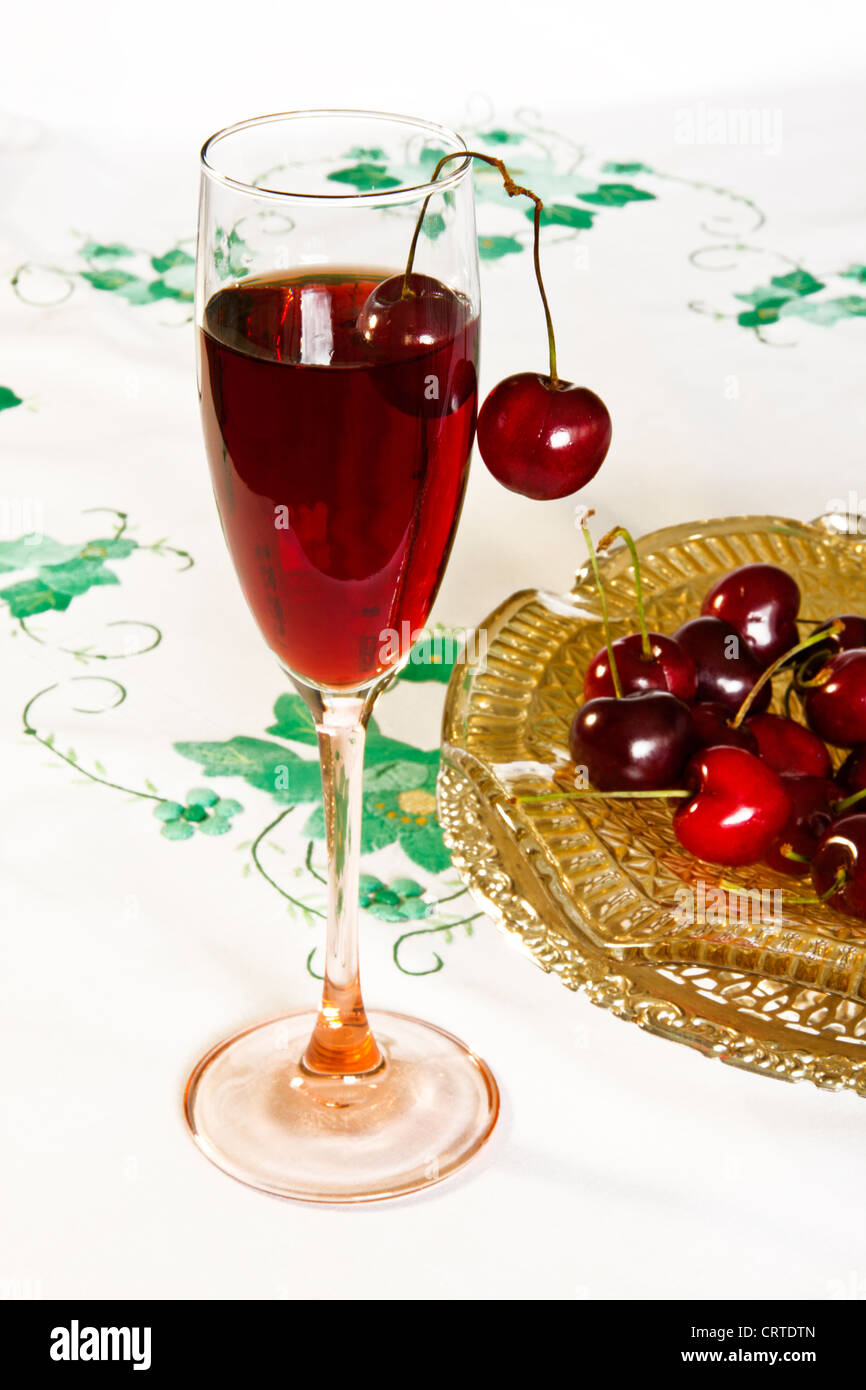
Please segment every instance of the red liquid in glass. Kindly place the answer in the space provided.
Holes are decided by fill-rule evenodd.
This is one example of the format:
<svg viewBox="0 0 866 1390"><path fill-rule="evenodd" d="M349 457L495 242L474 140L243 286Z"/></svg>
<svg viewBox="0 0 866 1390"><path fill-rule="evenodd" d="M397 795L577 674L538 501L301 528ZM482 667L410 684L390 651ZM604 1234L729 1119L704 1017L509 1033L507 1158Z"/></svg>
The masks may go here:
<svg viewBox="0 0 866 1390"><path fill-rule="evenodd" d="M328 687L357 687L388 668L408 647L407 635L425 624L444 571L461 508L476 425L478 323L464 297L454 294L436 309L436 321L413 342L383 356L357 329L359 311L384 274L367 271L324 272L252 281L217 292L206 306L201 337L202 414L213 483L224 533L248 603L268 644L288 669L310 683Z"/></svg>

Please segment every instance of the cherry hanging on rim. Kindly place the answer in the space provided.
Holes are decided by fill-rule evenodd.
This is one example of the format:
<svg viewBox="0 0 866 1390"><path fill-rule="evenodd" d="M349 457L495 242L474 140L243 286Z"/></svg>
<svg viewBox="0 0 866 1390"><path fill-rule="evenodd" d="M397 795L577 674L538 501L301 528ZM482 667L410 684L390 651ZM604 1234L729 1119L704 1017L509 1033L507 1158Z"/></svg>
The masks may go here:
<svg viewBox="0 0 866 1390"><path fill-rule="evenodd" d="M540 231L543 202L533 191L516 183L502 160L476 151L455 151L440 158L430 180L434 184L445 165L453 159L479 159L500 171L508 196L525 196L534 203L534 270L545 316L549 353L549 373L522 372L503 379L488 395L479 412L477 436L478 448L489 471L508 489L537 500L552 500L574 494L595 476L608 453L612 431L610 415L603 401L591 390L562 379L558 374L553 324L540 266ZM423 205L412 240L404 274L391 277L376 288L359 316L358 327L369 346L391 349L396 341L404 351L412 341L419 323L430 324L430 314L418 312L421 301L434 300L438 317L448 318L452 292L431 277L413 272L416 248L430 197Z"/></svg>

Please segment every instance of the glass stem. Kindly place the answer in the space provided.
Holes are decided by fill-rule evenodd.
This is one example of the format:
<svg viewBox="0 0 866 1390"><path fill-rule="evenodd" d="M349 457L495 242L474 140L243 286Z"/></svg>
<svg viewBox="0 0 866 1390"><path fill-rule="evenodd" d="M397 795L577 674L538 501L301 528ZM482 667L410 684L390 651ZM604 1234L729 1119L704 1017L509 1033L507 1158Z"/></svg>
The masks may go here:
<svg viewBox="0 0 866 1390"><path fill-rule="evenodd" d="M328 915L323 990L319 1014L304 1057L306 1069L319 1073L344 1075L369 1072L381 1063L382 1057L368 1023L361 991L359 971L359 883L365 729L375 696L308 697L314 693L305 691L316 721L322 779L328 858Z"/></svg>

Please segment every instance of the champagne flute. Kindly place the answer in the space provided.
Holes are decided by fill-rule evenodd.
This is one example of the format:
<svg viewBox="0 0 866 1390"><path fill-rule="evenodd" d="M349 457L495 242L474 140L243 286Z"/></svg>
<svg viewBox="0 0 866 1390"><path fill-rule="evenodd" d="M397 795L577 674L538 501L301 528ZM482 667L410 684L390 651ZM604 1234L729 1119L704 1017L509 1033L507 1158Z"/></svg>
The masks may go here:
<svg viewBox="0 0 866 1390"><path fill-rule="evenodd" d="M320 1009L269 1020L225 1040L200 1060L186 1087L185 1114L198 1145L213 1162L240 1181L275 1194L313 1201L354 1202L404 1194L443 1179L475 1153L493 1130L500 1102L487 1065L443 1029L400 1014L365 1011L358 966L359 864L365 731L376 697L408 656L412 639L427 620L445 568L462 504L476 421L479 293L471 159L455 159L434 185L430 177L441 154L466 149L459 135L425 121L366 112L301 110L241 122L214 135L202 148L196 291L199 390L205 441L221 525L245 598L265 640L313 715L320 755L328 858L328 906L324 980ZM418 228L412 277L405 267Z"/></svg>

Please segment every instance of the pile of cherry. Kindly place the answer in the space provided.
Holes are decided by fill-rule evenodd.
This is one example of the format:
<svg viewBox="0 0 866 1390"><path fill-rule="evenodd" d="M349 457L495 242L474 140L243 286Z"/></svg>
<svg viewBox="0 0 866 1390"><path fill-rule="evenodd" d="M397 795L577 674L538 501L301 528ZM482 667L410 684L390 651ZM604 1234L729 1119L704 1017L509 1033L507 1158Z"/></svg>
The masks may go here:
<svg viewBox="0 0 866 1390"><path fill-rule="evenodd" d="M756 562L731 571L707 593L699 615L668 636L646 631L638 567L636 571L641 631L611 641L594 657L584 677L584 703L574 717L570 733L570 754L591 782L590 794L676 797L673 830L686 851L714 865L739 866L761 862L790 876L811 875L814 893L796 900L820 902L866 920L866 615L844 614L826 621L799 620L801 595L795 580L778 566ZM773 677L786 675L789 691L796 691L807 722L769 712ZM849 751L836 773L827 745Z"/></svg>

